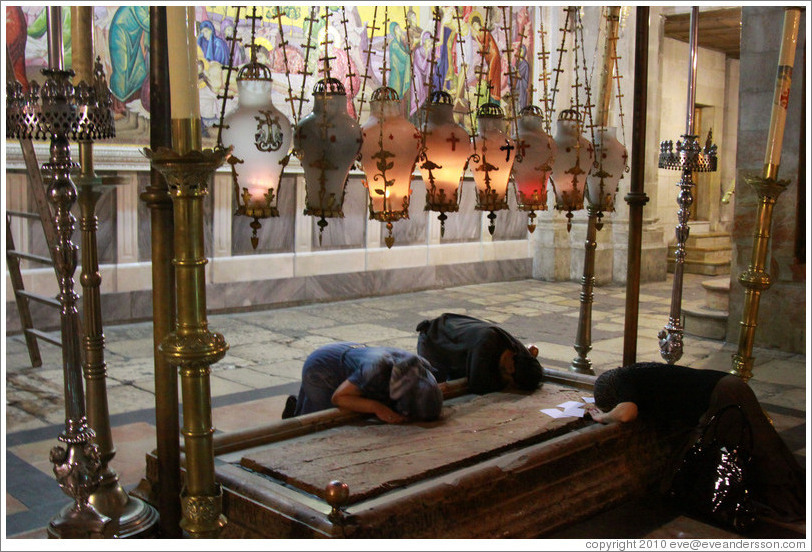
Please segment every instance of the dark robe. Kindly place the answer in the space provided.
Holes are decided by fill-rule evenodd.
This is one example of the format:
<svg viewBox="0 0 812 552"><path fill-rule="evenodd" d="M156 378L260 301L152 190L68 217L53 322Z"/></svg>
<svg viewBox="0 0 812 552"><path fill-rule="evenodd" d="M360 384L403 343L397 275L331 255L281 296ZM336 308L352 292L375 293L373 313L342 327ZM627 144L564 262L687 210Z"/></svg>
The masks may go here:
<svg viewBox="0 0 812 552"><path fill-rule="evenodd" d="M751 388L738 377L722 371L693 369L688 367L650 362L634 364L605 372L596 380L594 391L596 405L603 410L612 408L620 402L632 402L637 405L639 418L657 423L679 422L696 427L682 449L675 457L661 485L662 491L669 488L676 468L690 446L698 439L713 416L730 405L739 405L752 431L752 461L750 467L753 496L762 514L785 521L796 521L805 518L805 472L768 419ZM720 434L716 436L722 444L733 448L743 437L741 421L734 415L729 414L720 419Z"/></svg>
<svg viewBox="0 0 812 552"><path fill-rule="evenodd" d="M464 315L445 313L439 317L421 322L416 328L419 333L417 349L418 354L427 359L439 373L438 381L468 377L468 386L471 393L482 394L502 390L506 385L501 376L499 368L500 355L507 349L514 352L515 371L513 376L516 387L526 390L537 389L542 379L542 369L539 363L522 343L506 331L494 324Z"/></svg>

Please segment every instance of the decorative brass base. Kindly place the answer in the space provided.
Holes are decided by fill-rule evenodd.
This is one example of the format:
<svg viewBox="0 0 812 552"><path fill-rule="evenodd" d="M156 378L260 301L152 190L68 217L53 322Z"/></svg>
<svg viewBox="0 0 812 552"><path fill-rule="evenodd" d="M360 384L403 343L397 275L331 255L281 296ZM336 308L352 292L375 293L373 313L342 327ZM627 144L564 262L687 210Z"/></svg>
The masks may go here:
<svg viewBox="0 0 812 552"><path fill-rule="evenodd" d="M739 282L745 289L745 295L742 316L740 323L737 353L732 356L732 366L731 373L740 377L746 382L752 377L753 358L751 355L754 344L758 318L758 313L761 294L772 286L771 276L766 271L766 260L770 237L772 214L773 208L778 198L789 184L789 180L781 180L759 176L745 176L745 181L754 188L759 197L756 225L754 232L752 256L749 266L738 278Z"/></svg>
<svg viewBox="0 0 812 552"><path fill-rule="evenodd" d="M188 496L185 486L181 496L181 504L184 517L180 524L181 528L192 538L217 538L220 532L227 523L226 517L222 513L222 489L218 483L216 489L217 494L213 496L198 495L194 496Z"/></svg>

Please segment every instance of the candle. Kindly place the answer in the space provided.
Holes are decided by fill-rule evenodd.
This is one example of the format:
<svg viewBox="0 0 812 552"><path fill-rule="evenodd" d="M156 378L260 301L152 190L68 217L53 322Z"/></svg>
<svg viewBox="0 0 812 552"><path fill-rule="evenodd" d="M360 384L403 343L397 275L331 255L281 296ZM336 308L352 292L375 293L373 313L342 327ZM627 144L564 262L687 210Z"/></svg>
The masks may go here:
<svg viewBox="0 0 812 552"><path fill-rule="evenodd" d="M88 84L93 84L93 27L92 23L93 13L93 8L89 6L71 7L72 62L75 75L74 86L83 81Z"/></svg>
<svg viewBox="0 0 812 552"><path fill-rule="evenodd" d="M167 44L169 68L171 115L171 119L200 119L199 103L197 59L197 46L195 38L195 26L194 7L176 6L167 6Z"/></svg>
<svg viewBox="0 0 812 552"><path fill-rule="evenodd" d="M764 177L768 179L777 177L780 160L790 87L797 41L797 36L800 18L800 8L787 8L784 15L783 34L779 57L767 145L764 168Z"/></svg>

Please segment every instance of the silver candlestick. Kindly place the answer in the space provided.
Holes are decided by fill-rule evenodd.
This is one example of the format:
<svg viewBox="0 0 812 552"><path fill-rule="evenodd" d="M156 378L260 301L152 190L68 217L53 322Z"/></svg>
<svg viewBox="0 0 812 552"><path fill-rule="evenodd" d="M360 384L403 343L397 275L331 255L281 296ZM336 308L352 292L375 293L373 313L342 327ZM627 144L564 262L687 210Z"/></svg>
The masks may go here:
<svg viewBox="0 0 812 552"><path fill-rule="evenodd" d="M681 312L684 264L686 254L685 245L689 235L688 221L693 200L692 191L695 184L693 177L693 172L714 172L717 166L716 147L711 141L710 132L704 147L700 146L695 133L694 109L695 105L698 22L698 7L693 7L690 18L689 65L689 76L686 121L686 131L677 142L675 153L673 141L668 140L661 142L658 168L681 170L683 175L678 183L680 190L677 200L679 206L676 233L677 240L671 306L668 323L658 334L661 357L671 365L681 358L683 350Z"/></svg>

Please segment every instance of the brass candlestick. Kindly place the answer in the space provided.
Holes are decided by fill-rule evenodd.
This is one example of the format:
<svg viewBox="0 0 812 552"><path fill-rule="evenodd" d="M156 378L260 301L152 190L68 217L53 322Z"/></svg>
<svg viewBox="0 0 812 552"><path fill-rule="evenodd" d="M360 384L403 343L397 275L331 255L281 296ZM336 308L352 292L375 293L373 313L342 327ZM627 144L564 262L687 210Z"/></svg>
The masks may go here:
<svg viewBox="0 0 812 552"><path fill-rule="evenodd" d="M661 357L671 365L682 357L683 347L683 330L681 318L681 310L684 264L686 254L685 245L689 235L688 221L693 200L692 192L694 185L693 172L712 172L716 170L716 146L711 144L710 133L704 149L699 145L695 131L694 111L695 105L698 22L698 7L693 7L690 18L689 65L689 74L686 125L686 133L681 136L682 141L677 141L675 154L672 141L663 141L661 144L658 167L683 171L679 183L680 191L677 200L679 206L676 233L677 243L675 253L675 264L670 313L668 323L658 334Z"/></svg>
<svg viewBox="0 0 812 552"><path fill-rule="evenodd" d="M773 209L778 197L789 184L789 180L777 180L783 135L801 11L799 8L786 8L784 13L783 36L779 57L765 162L762 175L745 177L745 181L754 188L759 197L752 254L748 269L739 276L739 282L745 289L745 297L740 327L737 353L732 356L732 373L747 381L752 377L753 359L752 355L761 293L769 289L772 283L770 276L766 271L766 258L768 250Z"/></svg>
<svg viewBox="0 0 812 552"><path fill-rule="evenodd" d="M226 518L222 514L222 490L214 479L214 455L212 441L210 365L222 359L228 347L222 335L209 332L206 315L205 264L203 226L203 199L208 192L207 181L225 159L229 152L222 149L210 150L191 150L181 154L167 148L159 148L155 151L144 149L153 167L164 175L169 186L174 208L174 240L177 305L177 320L175 330L166 336L159 347L160 352L171 366L177 366L180 372L183 409L183 432L186 455L186 484L181 494L182 527L190 536L198 538L214 538L226 524Z"/></svg>
<svg viewBox="0 0 812 552"><path fill-rule="evenodd" d="M574 348L577 353L570 366L571 371L594 375L591 360L587 357L591 347L592 306L594 297L596 241L597 231L603 226L600 222L604 199L603 194L596 198L587 193L587 229L584 247L584 264L581 284L579 320ZM614 66L616 58L616 46L620 7L609 7L607 14L607 34L603 56L603 65L600 77L598 103L597 126L604 128L608 126ZM612 177L603 170L602 159L597 159L596 164L598 171L592 175L600 180L603 187L603 178ZM602 154L598 150L595 155Z"/></svg>
<svg viewBox="0 0 812 552"><path fill-rule="evenodd" d="M576 339L574 347L578 354L571 363L570 370L575 372L594 375L591 361L587 356L591 348L591 332L593 293L595 279L594 275L597 227L596 226L598 211L592 206L588 204L587 209L588 219L585 246L583 275L581 281L582 287L580 295L580 308Z"/></svg>
<svg viewBox="0 0 812 552"><path fill-rule="evenodd" d="M98 219L94 210L102 192L118 183L117 179L97 177L93 165L93 140L79 140L80 173L73 179L79 189L82 271L80 279L83 289L84 333L82 340L83 352L83 367L86 389L86 406L88 422L95 432L100 456L100 485L90 497L90 502L99 512L115 521L115 536L119 538L148 535L154 527L158 517L155 510L137 498L131 498L121 486L118 476L109 464L115 455L109 416L106 382L106 369L100 293L101 276L99 272L97 238ZM99 62L92 71L92 7L73 7L72 12L73 35L75 39L73 55L77 72L74 83L86 82L97 91L99 107L106 110L103 114L108 115L112 100ZM97 120L96 138L111 137L115 133L112 125Z"/></svg>
<svg viewBox="0 0 812 552"><path fill-rule="evenodd" d="M41 167L48 186L48 199L53 204L56 236L54 251L55 268L59 284L60 320L65 408L65 428L58 438L65 446L56 446L49 451L54 473L61 488L75 501L52 518L47 529L50 538L95 538L112 536L114 527L110 519L97 511L88 499L99 485L100 459L99 448L94 442L95 433L88 425L85 415L84 393L82 381L79 336L80 323L77 307L78 296L74 289L74 276L77 264L77 247L71 240L75 223L71 208L76 201L77 191L70 174L77 164L71 159L70 139L89 139L105 133L95 89L85 85L73 86L70 80L74 73L63 69L61 25L62 21L61 7L48 7L47 14L49 69L43 71L46 80L41 89L33 82L29 94L23 93L20 83L10 83L7 101L7 136L25 139L50 138L50 160Z"/></svg>

